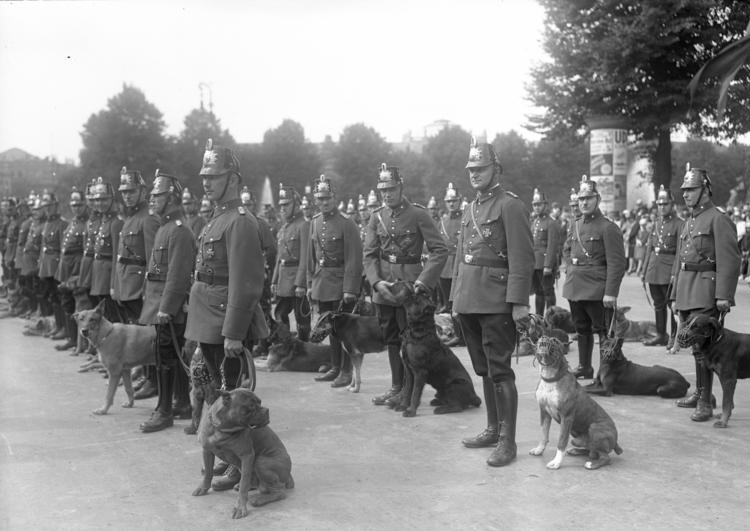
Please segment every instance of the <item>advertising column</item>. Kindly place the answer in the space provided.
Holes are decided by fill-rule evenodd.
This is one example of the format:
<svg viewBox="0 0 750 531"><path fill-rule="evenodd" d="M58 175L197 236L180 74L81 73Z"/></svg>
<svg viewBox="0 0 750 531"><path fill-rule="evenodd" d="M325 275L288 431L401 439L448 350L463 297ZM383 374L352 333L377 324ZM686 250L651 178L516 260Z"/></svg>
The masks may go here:
<svg viewBox="0 0 750 531"><path fill-rule="evenodd" d="M627 132L621 119L614 117L594 117L587 121L590 127L590 177L597 182L597 187L601 196L600 208L604 214L610 214L615 211L621 211L626 208L627 191L628 151Z"/></svg>

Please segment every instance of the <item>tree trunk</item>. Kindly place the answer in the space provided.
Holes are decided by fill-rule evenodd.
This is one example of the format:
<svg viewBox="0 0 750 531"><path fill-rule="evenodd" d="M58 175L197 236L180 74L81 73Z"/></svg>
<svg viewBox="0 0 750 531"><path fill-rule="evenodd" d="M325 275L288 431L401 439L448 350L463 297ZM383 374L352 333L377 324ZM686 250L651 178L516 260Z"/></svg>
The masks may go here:
<svg viewBox="0 0 750 531"><path fill-rule="evenodd" d="M655 197L660 185L664 185L665 189L670 189L672 177L671 150L671 139L670 130L668 127L659 131L658 142L654 157L654 172L653 181Z"/></svg>

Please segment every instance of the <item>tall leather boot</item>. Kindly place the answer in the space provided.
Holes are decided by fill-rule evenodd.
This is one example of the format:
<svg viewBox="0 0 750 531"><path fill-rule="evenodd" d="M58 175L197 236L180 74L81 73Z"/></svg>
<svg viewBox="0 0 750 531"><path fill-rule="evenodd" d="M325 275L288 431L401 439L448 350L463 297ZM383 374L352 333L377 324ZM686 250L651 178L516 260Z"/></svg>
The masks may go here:
<svg viewBox="0 0 750 531"><path fill-rule="evenodd" d="M392 380L392 385L390 389L383 394L372 398L373 405L384 405L390 400L398 396L401 392L403 384L404 372L403 362L400 353L401 345L388 345L387 348Z"/></svg>
<svg viewBox="0 0 750 531"><path fill-rule="evenodd" d="M499 467L510 464L515 459L517 454L516 435L516 425L518 401L518 395L514 380L507 380L495 384L497 412L499 424L498 444L495 448L487 460L488 466Z"/></svg>
<svg viewBox="0 0 750 531"><path fill-rule="evenodd" d="M684 408L695 408L698 402L702 392L703 382L701 363L695 358L696 382L696 387L691 395L676 402L676 406Z"/></svg>
<svg viewBox="0 0 750 531"><path fill-rule="evenodd" d="M350 356L342 352L342 356L341 369L336 379L332 382L331 387L336 388L350 386L352 379L352 361Z"/></svg>
<svg viewBox="0 0 750 531"><path fill-rule="evenodd" d="M152 365L150 365L145 367L146 378L142 386L135 392L134 399L138 400L150 398L158 395L158 389L157 374L156 368Z"/></svg>
<svg viewBox="0 0 750 531"><path fill-rule="evenodd" d="M188 377L184 369L178 362L173 371L173 397L174 401L172 410L174 418L184 420L192 418L192 408L190 402L190 385Z"/></svg>
<svg viewBox="0 0 750 531"><path fill-rule="evenodd" d="M673 313L670 311L669 313L670 331L668 342L666 346L669 352L674 347L674 343L676 338L677 328L677 323Z"/></svg>
<svg viewBox="0 0 750 531"><path fill-rule="evenodd" d="M695 411L691 415L691 420L698 422L704 422L709 420L713 417L712 400L715 400L712 395L712 391L713 375L710 369L700 364L702 384L700 395L697 402Z"/></svg>
<svg viewBox="0 0 750 531"><path fill-rule="evenodd" d="M303 325L297 324L297 331L299 341L307 342L309 341L310 331L310 325Z"/></svg>
<svg viewBox="0 0 750 531"><path fill-rule="evenodd" d="M543 294L536 294L535 297L535 310L537 315L544 315L544 310L546 302L545 298Z"/></svg>
<svg viewBox="0 0 750 531"><path fill-rule="evenodd" d="M579 366L572 372L577 379L580 378L591 379L594 375L591 363L594 342L594 338L593 334L586 335L578 334L577 336L577 340L579 360Z"/></svg>
<svg viewBox="0 0 750 531"><path fill-rule="evenodd" d="M331 355L331 368L321 376L315 377L314 380L321 382L334 381L339 376L342 358L343 353L342 353L340 341L330 335Z"/></svg>
<svg viewBox="0 0 750 531"><path fill-rule="evenodd" d="M157 375L158 399L157 406L149 419L140 425L141 431L145 433L155 432L173 426L172 405L173 381L173 372L176 367L164 365L160 365L156 371Z"/></svg>
<svg viewBox="0 0 750 531"><path fill-rule="evenodd" d="M75 349L72 355L77 355L78 353L77 349L78 341L77 325L75 320L70 314L66 314L65 316L66 332L67 341L65 343L54 346L56 350L61 351L67 350L74 347Z"/></svg>
<svg viewBox="0 0 750 531"><path fill-rule="evenodd" d="M495 395L495 386L490 377L486 376L482 378L487 420L487 426L484 431L473 437L465 438L461 441L464 446L468 448L478 448L495 446L498 442L498 432L499 434L497 407Z"/></svg>
<svg viewBox="0 0 750 531"><path fill-rule="evenodd" d="M67 322L67 317L62 307L62 305L58 304L54 304L52 305L55 318L56 324L58 328L56 332L54 330L50 335L50 339L57 341L67 339L68 335L68 332L66 324Z"/></svg>
<svg viewBox="0 0 750 531"><path fill-rule="evenodd" d="M657 334L656 336L648 340L643 341L644 346L666 346L669 339L666 333L667 308L655 312L655 319Z"/></svg>

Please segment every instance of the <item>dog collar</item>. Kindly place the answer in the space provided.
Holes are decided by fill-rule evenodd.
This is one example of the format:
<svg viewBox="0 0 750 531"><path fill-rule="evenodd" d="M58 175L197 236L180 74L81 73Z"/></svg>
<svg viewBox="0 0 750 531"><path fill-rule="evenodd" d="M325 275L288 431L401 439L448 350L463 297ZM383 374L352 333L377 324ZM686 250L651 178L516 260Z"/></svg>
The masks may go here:
<svg viewBox="0 0 750 531"><path fill-rule="evenodd" d="M114 327L111 327L109 331L104 337L98 338L96 345L97 346L103 343L112 332L114 329Z"/></svg>
<svg viewBox="0 0 750 531"><path fill-rule="evenodd" d="M559 371L557 375L553 378L546 378L542 376L539 377L544 381L548 383L553 383L562 379L565 374L565 371Z"/></svg>

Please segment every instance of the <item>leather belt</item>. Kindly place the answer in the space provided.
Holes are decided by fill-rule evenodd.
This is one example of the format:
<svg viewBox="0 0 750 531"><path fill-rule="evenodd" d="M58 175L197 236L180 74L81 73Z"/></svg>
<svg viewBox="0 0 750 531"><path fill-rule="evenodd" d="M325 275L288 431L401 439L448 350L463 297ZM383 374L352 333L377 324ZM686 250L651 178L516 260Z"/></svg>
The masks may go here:
<svg viewBox="0 0 750 531"><path fill-rule="evenodd" d="M83 250L79 248L80 249L66 249L61 253L64 255L70 255L83 254Z"/></svg>
<svg viewBox="0 0 750 531"><path fill-rule="evenodd" d="M44 247L42 251L45 254L53 254L57 255L60 254L60 250L59 249L55 249Z"/></svg>
<svg viewBox="0 0 750 531"><path fill-rule="evenodd" d="M146 266L146 262L145 259L138 257L125 257L118 255L117 261L121 264L127 265Z"/></svg>
<svg viewBox="0 0 750 531"><path fill-rule="evenodd" d="M284 266L298 266L299 264L299 260L280 259L280 264Z"/></svg>
<svg viewBox="0 0 750 531"><path fill-rule="evenodd" d="M658 255L675 255L677 250L660 249L654 249L655 254Z"/></svg>
<svg viewBox="0 0 750 531"><path fill-rule="evenodd" d="M493 267L508 268L508 261L498 258L488 258L480 257L469 254L464 254L462 262L468 265L484 267Z"/></svg>
<svg viewBox="0 0 750 531"><path fill-rule="evenodd" d="M99 253L95 253L94 255L94 259L97 260L110 260L112 259L112 255L108 255Z"/></svg>
<svg viewBox="0 0 750 531"><path fill-rule="evenodd" d="M421 263L421 257L400 256L392 253L381 252L381 259L394 264L417 264Z"/></svg>
<svg viewBox="0 0 750 531"><path fill-rule="evenodd" d="M228 276L222 275L218 275L211 273L196 271L194 276L195 280L206 283L210 285L217 285L228 286Z"/></svg>
<svg viewBox="0 0 750 531"><path fill-rule="evenodd" d="M571 265L580 267L583 266L606 266L606 262L596 261L582 261L581 259L577 258L571 258Z"/></svg>
<svg viewBox="0 0 750 531"><path fill-rule="evenodd" d="M716 271L716 264L710 263L694 263L680 262L680 269L684 271L704 272L711 271Z"/></svg>
<svg viewBox="0 0 750 531"><path fill-rule="evenodd" d="M95 255L96 254L92 251L85 251L84 254L85 257L92 257L92 259Z"/></svg>
<svg viewBox="0 0 750 531"><path fill-rule="evenodd" d="M146 275L146 279L150 281L158 281L165 282L167 277L167 275L162 273L151 272L147 272Z"/></svg>

